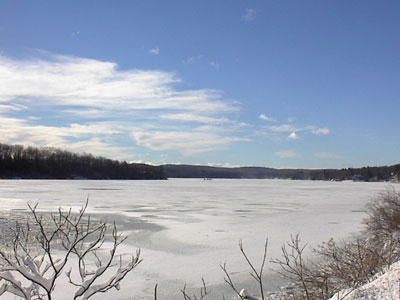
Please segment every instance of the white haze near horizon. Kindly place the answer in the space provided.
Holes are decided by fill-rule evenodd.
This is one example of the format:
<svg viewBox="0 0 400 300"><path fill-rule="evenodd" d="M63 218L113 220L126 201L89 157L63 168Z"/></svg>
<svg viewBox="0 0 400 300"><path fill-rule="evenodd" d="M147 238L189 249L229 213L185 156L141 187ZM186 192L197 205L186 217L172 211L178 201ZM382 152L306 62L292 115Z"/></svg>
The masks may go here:
<svg viewBox="0 0 400 300"><path fill-rule="evenodd" d="M220 264L225 262L239 288L252 288L248 273L249 269L239 251L237 242L241 239L250 258L258 265L262 255L265 238L269 237L268 258L279 257L281 244L290 239L290 235L299 233L302 241L314 246L332 237L336 239L348 237L362 228L361 221L365 216L364 205L379 193L393 187L397 189L397 185L386 183L304 181L276 180L237 180L172 179L157 181L27 180L0 180L0 209L12 211L26 210L28 201L34 203L39 202L39 210L54 211L60 206L78 210L89 196L88 212L93 216L106 217L109 222L115 220L120 228L129 238L121 247L121 252L132 253L140 247L144 261L122 282L121 291L104 294L93 299L153 299L154 286L157 282L159 299L182 299L179 291L185 283L191 287L200 287L202 276L209 285L215 299L223 293L230 299L231 292L224 282ZM275 289L279 281L268 268L266 289ZM56 287L57 300L71 299L66 292L68 288L63 284Z"/></svg>

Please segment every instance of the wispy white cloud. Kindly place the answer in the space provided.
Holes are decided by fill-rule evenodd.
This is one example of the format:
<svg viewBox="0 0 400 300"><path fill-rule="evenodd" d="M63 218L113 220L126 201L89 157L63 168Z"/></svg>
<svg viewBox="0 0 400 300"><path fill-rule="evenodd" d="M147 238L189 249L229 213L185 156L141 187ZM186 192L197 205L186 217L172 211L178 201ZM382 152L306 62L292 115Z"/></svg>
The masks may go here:
<svg viewBox="0 0 400 300"><path fill-rule="evenodd" d="M297 132L292 132L288 137L288 139L295 140L299 139L299 136L295 133Z"/></svg>
<svg viewBox="0 0 400 300"><path fill-rule="evenodd" d="M331 132L330 131L329 129L325 127L323 128L319 128L315 126L310 125L308 126L299 127L292 123L288 124L284 124L272 126L267 127L270 131L278 133L291 133L306 132L311 133L318 136L323 135L327 135Z"/></svg>
<svg viewBox="0 0 400 300"><path fill-rule="evenodd" d="M72 124L68 126L58 126L34 125L25 120L14 118L4 117L0 117L0 135L2 138L2 142L14 144L20 144L42 146L48 146L61 148L82 153L89 152L95 155L107 156L118 159L123 159L130 156L127 148L113 145L107 142L107 137L120 133L122 128L118 129L118 124L108 123L95 123L88 125L76 124Z"/></svg>
<svg viewBox="0 0 400 300"><path fill-rule="evenodd" d="M18 104L0 104L0 113L4 112L15 111L25 110L28 109L26 106Z"/></svg>
<svg viewBox="0 0 400 300"><path fill-rule="evenodd" d="M304 129L300 128L299 128L291 124L281 124L283 125L269 126L268 125L268 129L274 132L294 132L301 131Z"/></svg>
<svg viewBox="0 0 400 300"><path fill-rule="evenodd" d="M135 156L131 154L132 148L117 146L106 141L101 138L97 137L93 137L93 138L76 142L70 143L60 144L56 146L71 151L81 153L91 153L91 154L105 157L115 159L123 160L127 160L127 158L131 158Z"/></svg>
<svg viewBox="0 0 400 300"><path fill-rule="evenodd" d="M203 58L205 56L201 54L200 54L196 56L192 56L182 60L182 63L187 64L193 64L197 62Z"/></svg>
<svg viewBox="0 0 400 300"><path fill-rule="evenodd" d="M41 59L17 60L0 55L0 134L3 142L62 147L69 149L85 149L98 155L109 155L116 158L135 158L127 152L127 146L116 146L115 139L126 139L154 150L166 149L183 153L187 155L229 147L230 143L246 140L233 131L239 124L229 120L227 116L240 110L238 103L225 99L220 91L209 89L178 89L181 79L173 73L156 70L119 70L116 63L83 58L42 53L46 57ZM207 128L194 128L195 123L207 124ZM18 111L28 111L31 116L22 115Z"/></svg>
<svg viewBox="0 0 400 300"><path fill-rule="evenodd" d="M138 145L144 146L150 149L158 151L174 150L178 149L182 154L187 156L203 152L225 149L230 144L234 142L247 141L247 139L243 138L231 137L205 131L194 131L190 132L186 131L159 131L161 130L152 131L146 130L148 131L136 131L132 132L132 136Z"/></svg>
<svg viewBox="0 0 400 300"><path fill-rule="evenodd" d="M257 117L260 119L266 121L274 122L275 120L274 118L270 117L265 114L261 114Z"/></svg>
<svg viewBox="0 0 400 300"><path fill-rule="evenodd" d="M291 150L287 150L289 151L281 151L275 152L275 156L276 155L281 158L293 158L301 156L296 152Z"/></svg>
<svg viewBox="0 0 400 300"><path fill-rule="evenodd" d="M340 155L335 153L327 152L317 152L313 154L315 155L315 156L320 158L329 159L340 159L344 157Z"/></svg>
<svg viewBox="0 0 400 300"><path fill-rule="evenodd" d="M325 128L317 128L313 130L312 131L313 134L318 135L327 135L331 132L330 131L329 129L324 127Z"/></svg>
<svg viewBox="0 0 400 300"><path fill-rule="evenodd" d="M160 115L161 120L162 119L173 120L189 122L196 122L210 124L219 124L229 122L229 119L225 118L217 118L187 113L174 113L172 114L164 114Z"/></svg>
<svg viewBox="0 0 400 300"><path fill-rule="evenodd" d="M178 90L174 87L181 81L175 74L161 71L148 71L135 69L120 71L115 63L88 59L53 55L47 60L37 60L19 61L0 56L0 97L3 103L17 100L21 103L25 102L46 105L89 107L92 109L123 110L175 109L180 110L210 112L222 112L239 110L235 104L224 99L219 91L203 89L191 90Z"/></svg>
<svg viewBox="0 0 400 300"><path fill-rule="evenodd" d="M159 47L156 47L149 49L149 53L154 55L158 55L160 54L160 50Z"/></svg>
<svg viewBox="0 0 400 300"><path fill-rule="evenodd" d="M111 135L121 133L122 127L118 128L118 124L97 122L89 125L78 124L74 123L67 126L59 126L37 125L31 124L27 121L22 119L6 117L0 117L0 132L3 139L9 140L15 140L15 142L20 138L25 139L29 142L35 144L42 144L38 141L46 141L45 145L57 145L55 144L66 142L66 138L74 138L87 137L98 134L105 135Z"/></svg>
<svg viewBox="0 0 400 300"><path fill-rule="evenodd" d="M251 8L247 8L245 12L242 15L242 20L246 21L247 22L253 22L251 21L255 20L256 16L256 10Z"/></svg>

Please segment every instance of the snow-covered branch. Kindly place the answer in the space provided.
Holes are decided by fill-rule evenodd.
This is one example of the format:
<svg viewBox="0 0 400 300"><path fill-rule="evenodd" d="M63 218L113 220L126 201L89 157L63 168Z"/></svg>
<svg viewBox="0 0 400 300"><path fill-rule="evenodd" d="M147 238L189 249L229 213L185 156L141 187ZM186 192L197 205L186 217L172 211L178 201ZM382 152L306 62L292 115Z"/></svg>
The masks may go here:
<svg viewBox="0 0 400 300"><path fill-rule="evenodd" d="M88 200L76 216L70 210L64 211L60 208L56 213L49 216L39 214L37 209L38 205L28 205L33 217L24 225L18 222L12 231L14 235L12 245L7 249L0 249L0 295L10 293L24 299L44 299L51 300L56 283L61 277L79 289L72 295L76 299L88 299L96 293L105 292L112 288L119 288L119 284L125 277L132 270L141 262L139 249L125 264L121 255L117 255L117 247L126 240L118 232L115 224L111 225L101 221L95 222L85 215L88 204ZM111 246L107 248L108 240L112 241ZM80 280L73 279L73 272L79 273L74 277ZM69 271L65 271L67 265L71 267ZM104 250L109 254L103 255ZM112 232L108 233L111 226ZM65 272L66 276L60 276Z"/></svg>

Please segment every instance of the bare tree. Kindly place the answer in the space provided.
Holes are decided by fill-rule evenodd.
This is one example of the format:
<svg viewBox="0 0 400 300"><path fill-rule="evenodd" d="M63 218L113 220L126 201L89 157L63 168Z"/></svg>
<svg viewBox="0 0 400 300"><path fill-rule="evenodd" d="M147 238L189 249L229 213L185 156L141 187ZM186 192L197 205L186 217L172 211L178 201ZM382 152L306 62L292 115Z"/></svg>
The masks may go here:
<svg viewBox="0 0 400 300"><path fill-rule="evenodd" d="M66 211L59 208L57 213L46 216L38 213L37 204L33 206L28 205L33 218L25 224L17 222L14 230L12 246L7 249L0 249L0 295L10 293L25 299L44 299L51 300L56 284L63 273L65 279L76 288L73 299L88 299L98 293L102 293L114 288L119 289L119 284L125 277L132 270L141 262L139 249L130 257L129 262L125 263L122 256L117 254L117 247L126 240L118 232L115 224L111 225L103 221L95 222L85 215L88 204L88 200L75 216L70 209ZM111 239L111 246L107 249L104 243Z"/></svg>
<svg viewBox="0 0 400 300"><path fill-rule="evenodd" d="M268 242L267 238L264 245L264 250L260 268L258 271L248 257L244 249L242 241L239 241L239 248L242 254L245 259L251 270L249 273L252 278L256 280L260 289L261 300L265 300L264 290L263 285L263 273L265 265L267 254ZM248 296L246 290L243 289L239 291L233 282L231 277L227 269L226 262L220 266L225 274L224 281L230 286L237 296L241 299L257 299L250 296Z"/></svg>

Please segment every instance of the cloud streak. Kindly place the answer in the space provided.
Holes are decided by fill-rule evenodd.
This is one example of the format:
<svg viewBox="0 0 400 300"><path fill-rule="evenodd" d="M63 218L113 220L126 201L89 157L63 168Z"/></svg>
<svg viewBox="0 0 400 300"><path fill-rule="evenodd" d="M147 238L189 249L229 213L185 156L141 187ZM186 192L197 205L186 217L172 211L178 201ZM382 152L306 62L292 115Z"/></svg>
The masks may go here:
<svg viewBox="0 0 400 300"><path fill-rule="evenodd" d="M217 118L195 114L187 113L177 113L173 114L166 114L160 115L160 119L173 120L185 122L195 122L209 124L218 124L225 123L229 122L229 119L225 118Z"/></svg>
<svg viewBox="0 0 400 300"><path fill-rule="evenodd" d="M258 118L265 121L275 122L275 119L272 118L264 114L260 114Z"/></svg>
<svg viewBox="0 0 400 300"><path fill-rule="evenodd" d="M132 136L138 145L144 146L153 150L160 151L171 150L179 148L182 153L186 156L188 156L203 152L225 149L228 145L234 142L249 141L246 139L219 135L215 133L211 133L203 130L191 132L175 130L177 131L163 131L157 130L155 131L136 131L132 133Z"/></svg>
<svg viewBox="0 0 400 300"><path fill-rule="evenodd" d="M14 144L35 145L55 147L80 152L89 152L96 155L108 156L117 159L124 159L130 155L127 148L113 145L107 142L107 137L123 132L121 128L117 124L109 123L94 123L90 125L84 125L75 123L67 126L57 126L35 125L29 123L28 121L16 118L0 117L0 134L3 142Z"/></svg>
<svg viewBox="0 0 400 300"><path fill-rule="evenodd" d="M235 105L225 100L218 91L205 89L191 90L178 90L173 87L181 81L175 74L161 71L129 70L120 71L116 63L89 59L52 55L48 61L42 60L18 61L0 56L0 99L3 103L28 98L37 102L42 101L49 104L90 107L94 108L143 110L148 109L174 109L219 112L238 109Z"/></svg>
<svg viewBox="0 0 400 300"><path fill-rule="evenodd" d="M45 53L45 59L17 60L0 55L0 132L3 142L62 147L67 149L89 151L98 155L109 155L109 157L134 159L133 155L127 155L129 146L117 146L116 139L123 139L155 151L173 151L190 155L229 147L232 143L247 140L226 129L235 128L235 122L229 120L229 114L238 112L240 108L238 103L225 99L220 91L209 89L179 89L181 79L174 73L155 70L142 70L136 69L120 70L117 63L69 56L53 55ZM200 123L208 127L195 127Z"/></svg>
<svg viewBox="0 0 400 300"><path fill-rule="evenodd" d="M331 131L327 128L319 128L312 130L312 133L316 135L328 135L330 132Z"/></svg>
<svg viewBox="0 0 400 300"><path fill-rule="evenodd" d="M315 126L309 125L310 126L299 127L291 123L292 124L285 124L270 126L267 127L267 129L273 132L278 133L290 133L290 135L297 134L295 133L302 132L308 132L318 136L324 135L328 135L331 131L329 129L325 127L323 128L319 128Z"/></svg>

